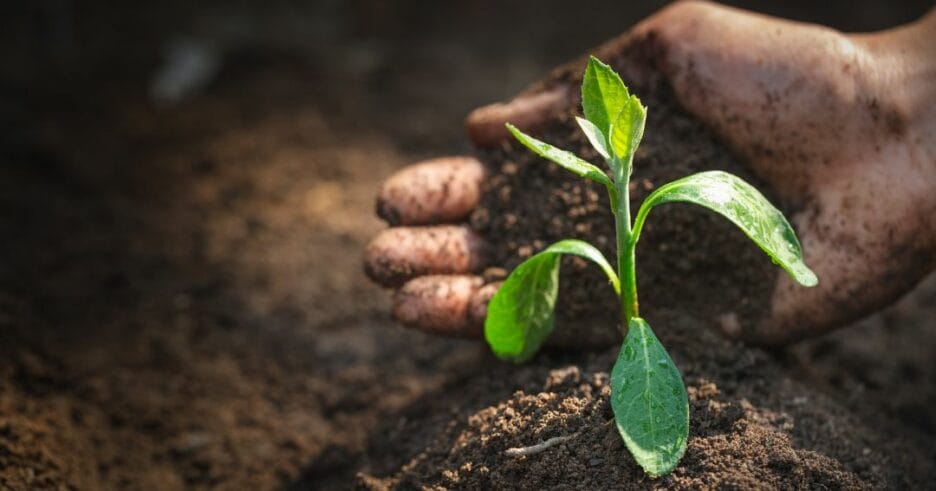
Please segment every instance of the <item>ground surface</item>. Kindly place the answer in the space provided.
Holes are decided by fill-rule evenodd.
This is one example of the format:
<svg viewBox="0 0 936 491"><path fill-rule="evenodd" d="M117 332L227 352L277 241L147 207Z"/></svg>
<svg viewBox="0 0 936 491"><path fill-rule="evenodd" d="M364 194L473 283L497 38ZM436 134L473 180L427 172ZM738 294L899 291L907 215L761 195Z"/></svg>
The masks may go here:
<svg viewBox="0 0 936 491"><path fill-rule="evenodd" d="M932 278L892 308L841 332L773 354L724 342L682 313L659 311L656 325L686 375L693 402L693 438L684 464L666 481L642 479L608 425L607 373L614 350L580 354L551 351L521 370L499 365L475 344L443 340L398 328L389 321L387 294L364 280L359 252L381 225L372 217L373 193L381 179L410 160L467 148L460 136L460 116L471 106L508 95L556 63L615 31L612 23L580 45L554 39L545 20L518 46L502 50L495 35L464 49L469 23L487 17L481 6L461 6L459 23L438 25L433 10L386 12L364 2L351 21L314 39L298 53L272 41L258 51L252 39L231 38L218 77L200 93L176 105L155 105L144 90L150 69L126 59L128 73L110 77L106 66L30 85L12 76L4 102L0 178L0 489L295 489L349 487L483 487L512 484L520 487L697 486L721 484L826 487L925 487L936 478L929 464L936 458L936 390L929 381L936 377L936 281ZM574 438L538 456L519 460L502 456L503 449L561 435ZM402 18L428 31L415 34L397 27ZM107 23L97 13L84 35ZM494 24L509 32L515 13ZM578 21L575 13L540 15Z"/></svg>

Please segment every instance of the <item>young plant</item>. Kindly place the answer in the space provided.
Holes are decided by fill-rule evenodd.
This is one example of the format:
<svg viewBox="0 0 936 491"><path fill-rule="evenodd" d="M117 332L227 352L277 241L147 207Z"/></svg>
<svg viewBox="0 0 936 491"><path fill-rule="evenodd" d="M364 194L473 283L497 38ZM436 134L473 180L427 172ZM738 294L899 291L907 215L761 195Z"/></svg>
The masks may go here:
<svg viewBox="0 0 936 491"><path fill-rule="evenodd" d="M485 338L498 358L520 363L531 358L554 329L554 310L558 289L560 259L563 254L577 255L596 263L606 274L620 301L623 323L627 330L611 375L611 402L618 430L629 451L646 473L653 477L670 473L684 454L688 437L689 411L687 394L680 372L639 311L635 270L635 249L645 221L653 206L676 201L698 204L724 216L738 227L801 285L815 286L818 279L803 261L801 247L788 221L758 190L736 176L720 171L702 172L662 185L644 200L632 223L628 187L634 154L643 134L647 110L635 95L631 95L616 72L592 56L582 82L582 105L585 118L575 118L588 140L605 161L611 175L574 155L529 136L508 123L507 128L521 143L539 155L580 176L602 184L607 189L616 226L617 270L612 266L594 246L579 240L561 240L523 262L512 272L489 303L485 327Z"/></svg>

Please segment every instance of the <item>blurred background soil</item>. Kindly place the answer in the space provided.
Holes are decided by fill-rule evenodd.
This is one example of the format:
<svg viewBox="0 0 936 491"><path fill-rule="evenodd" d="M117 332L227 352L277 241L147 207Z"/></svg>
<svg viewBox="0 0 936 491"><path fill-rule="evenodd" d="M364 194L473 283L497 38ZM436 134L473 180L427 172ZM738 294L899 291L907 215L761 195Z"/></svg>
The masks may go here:
<svg viewBox="0 0 936 491"><path fill-rule="evenodd" d="M500 447L540 435L519 424L492 436L487 422L513 410L528 397L578 397L585 404L559 407L558 413L598 419L605 354L547 354L527 369L512 371L493 363L477 344L441 339L398 328L388 318L388 294L366 281L360 269L361 249L381 225L372 215L373 195L381 179L411 161L470 150L462 134L462 117L473 107L508 97L561 63L615 35L663 4L659 2L459 2L322 1L318 2L79 2L49 0L0 5L0 373L0 489L296 489L365 486L480 486L500 481L452 480L474 454L496 463ZM766 407L749 408L752 394L723 387L736 419L769 420L772 429L800 452L794 462L828 458L842 479L804 483L845 486L932 483L933 471L917 463L936 460L936 361L936 278L932 277L893 307L838 333L771 354L722 343L735 359L762 360L766 387L805 399L762 398ZM851 30L878 29L914 19L930 5L926 2L865 2L749 2L747 8ZM573 366L595 389L594 401L576 385L553 382ZM815 435L851 435L871 446L840 449ZM458 454L460 434L486 449ZM540 486L575 486L578 481L546 476ZM706 386L704 356L689 385ZM715 481L686 479L663 484L705 486ZM418 458L427 447L450 457ZM821 432L821 421L848 426Z"/></svg>

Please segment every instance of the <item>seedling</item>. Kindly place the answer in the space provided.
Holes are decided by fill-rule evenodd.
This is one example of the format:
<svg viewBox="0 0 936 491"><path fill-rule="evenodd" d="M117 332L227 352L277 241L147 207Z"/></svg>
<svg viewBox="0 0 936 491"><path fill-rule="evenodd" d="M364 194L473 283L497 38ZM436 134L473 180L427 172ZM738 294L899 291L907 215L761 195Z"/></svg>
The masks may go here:
<svg viewBox="0 0 936 491"><path fill-rule="evenodd" d="M643 201L632 223L628 187L635 151L643 135L647 110L635 95L631 95L617 73L594 57L590 58L582 84L582 105L585 118L575 118L588 140L607 164L610 174L573 154L538 140L507 124L509 131L531 151L580 176L606 186L616 224L617 271L596 247L579 240L561 240L523 262L512 272L489 303L484 335L496 356L519 364L531 358L554 329L554 309L558 290L560 258L564 254L574 254L596 263L606 274L620 301L623 324L628 328L611 375L611 402L618 431L630 452L647 474L654 477L672 472L686 450L689 422L688 396L680 372L647 323L639 314L635 267L635 250L645 221L652 207L669 202L688 202L708 208L730 220L800 284L813 287L819 280L804 262L800 244L789 222L759 191L738 177L721 171L701 172L660 186Z"/></svg>

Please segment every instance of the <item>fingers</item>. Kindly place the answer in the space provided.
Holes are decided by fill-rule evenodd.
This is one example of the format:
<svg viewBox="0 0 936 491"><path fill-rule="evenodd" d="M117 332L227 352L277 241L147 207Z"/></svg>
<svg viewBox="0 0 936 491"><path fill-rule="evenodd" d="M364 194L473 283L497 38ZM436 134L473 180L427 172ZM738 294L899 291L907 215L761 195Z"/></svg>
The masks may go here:
<svg viewBox="0 0 936 491"><path fill-rule="evenodd" d="M466 120L466 130L469 137L475 145L481 148L492 148L499 145L511 135L504 126L508 122L527 132L535 131L552 116L574 103L574 93L567 85L559 85L537 93L522 95L506 103L496 103L476 109L469 114Z"/></svg>
<svg viewBox="0 0 936 491"><path fill-rule="evenodd" d="M365 272L376 282L389 287L400 287L394 295L393 316L405 325L429 332L458 337L480 337L487 303L496 287L485 286L483 278L467 275L480 271L486 263L486 243L466 225L446 225L442 226L404 227L397 226L382 232L372 240L365 253ZM386 181L378 194L377 214L391 225L425 225L443 222L456 222L467 218L480 199L485 166L471 157L449 157L427 161L405 168Z"/></svg>
<svg viewBox="0 0 936 491"><path fill-rule="evenodd" d="M404 325L430 333L454 337L479 338L483 335L483 325L487 304L500 284L484 284L483 279L477 276L457 275L429 275L416 278L408 282L395 293L393 305L393 317Z"/></svg>
<svg viewBox="0 0 936 491"><path fill-rule="evenodd" d="M417 276L436 274L466 274L480 271L486 263L486 245L482 238L466 226L449 225L428 227L396 227L385 230L378 234L369 245L365 253L365 272L374 281L384 286L395 287Z"/></svg>
<svg viewBox="0 0 936 491"><path fill-rule="evenodd" d="M421 225L458 222L466 218L477 205L481 195L481 184L484 177L484 165L472 157L447 157L427 161L407 167L393 175L381 186L377 201L377 214L391 225Z"/></svg>

